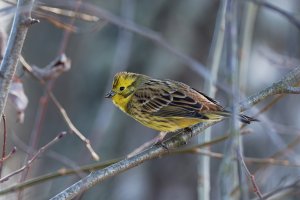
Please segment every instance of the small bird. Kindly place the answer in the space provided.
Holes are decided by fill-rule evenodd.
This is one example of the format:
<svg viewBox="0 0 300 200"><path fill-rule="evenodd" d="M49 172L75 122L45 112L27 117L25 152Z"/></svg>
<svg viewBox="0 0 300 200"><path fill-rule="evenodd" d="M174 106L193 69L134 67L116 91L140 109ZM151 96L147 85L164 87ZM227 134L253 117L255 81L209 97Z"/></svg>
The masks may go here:
<svg viewBox="0 0 300 200"><path fill-rule="evenodd" d="M229 111L225 110L218 102L199 91L183 83L171 80L162 80L154 79L148 76L140 74L127 72L119 72L114 77L111 91L105 95L106 98L111 98L114 104L127 114L142 124L153 129L163 132L173 132L179 129L186 128L201 122L219 121L220 120L231 115ZM256 119L240 114L240 121L248 124L253 121L258 121Z"/></svg>

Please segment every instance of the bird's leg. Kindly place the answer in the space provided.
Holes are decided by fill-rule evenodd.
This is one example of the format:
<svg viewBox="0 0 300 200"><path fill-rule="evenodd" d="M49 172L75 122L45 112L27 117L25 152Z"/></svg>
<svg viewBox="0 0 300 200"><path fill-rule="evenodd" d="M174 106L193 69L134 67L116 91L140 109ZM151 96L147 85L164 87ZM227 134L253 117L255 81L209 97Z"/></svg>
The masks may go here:
<svg viewBox="0 0 300 200"><path fill-rule="evenodd" d="M188 127L187 127L182 130L186 133L189 133L191 138L193 135L192 128Z"/></svg>
<svg viewBox="0 0 300 200"><path fill-rule="evenodd" d="M148 141L137 148L133 151L127 155L127 158L133 157L134 156L141 152L149 147L153 146L154 145L160 145L165 148L167 149L166 145L163 142L164 137L167 135L167 132L160 132L157 136L149 141Z"/></svg>
<svg viewBox="0 0 300 200"><path fill-rule="evenodd" d="M159 135L154 138L156 141L155 140L154 145L159 146L161 146L167 150L169 150L165 143L164 144L164 140L168 132L160 132Z"/></svg>

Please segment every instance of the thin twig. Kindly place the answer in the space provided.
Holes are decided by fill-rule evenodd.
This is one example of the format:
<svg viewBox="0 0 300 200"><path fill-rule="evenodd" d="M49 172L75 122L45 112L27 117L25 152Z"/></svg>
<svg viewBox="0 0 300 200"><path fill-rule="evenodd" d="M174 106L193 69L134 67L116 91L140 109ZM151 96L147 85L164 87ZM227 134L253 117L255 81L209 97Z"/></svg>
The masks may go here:
<svg viewBox="0 0 300 200"><path fill-rule="evenodd" d="M244 159L245 163L261 165L267 164L272 165L281 166L296 167L300 167L300 164L290 162L289 160L280 160L272 158L261 158L245 157ZM210 151L204 150L200 148L196 147L188 147L190 148L178 149L170 151L170 155L185 154L189 153L192 154L198 154L202 156L208 156L213 158L222 159L224 156L224 154ZM235 160L236 160L236 158L232 158Z"/></svg>
<svg viewBox="0 0 300 200"><path fill-rule="evenodd" d="M6 181L13 176L20 173L27 168L29 168L32 163L45 151L50 147L60 140L63 137L68 133L66 132L60 132L55 138L45 145L39 149L25 165L19 169L7 175L0 179L0 181L1 183Z"/></svg>
<svg viewBox="0 0 300 200"><path fill-rule="evenodd" d="M48 106L49 98L49 91L51 92L54 86L56 78L54 80L54 78L46 82L46 87L45 87L43 96L40 97L40 103L37 111L34 129L31 135L32 140L31 141L31 145L34 149L37 145L37 141L41 132L41 128L44 121ZM70 33L68 30L65 30L61 44L61 48L59 50L59 55L63 54L67 45ZM20 181L21 182L25 180L27 176L29 169L30 168L26 168L26 169L22 175ZM81 0L77 0L75 6L76 6L74 10L77 11L78 6L79 6L78 2L81 2ZM18 199L22 199L22 192L21 190L18 194ZM73 25L74 19L72 19L71 25ZM27 161L29 157L25 157L25 161Z"/></svg>
<svg viewBox="0 0 300 200"><path fill-rule="evenodd" d="M262 98L264 99L270 96L272 96L278 94L284 94L284 88L291 86L293 86L299 84L300 80L300 67L295 67L294 69L289 72L286 76L279 81L275 83L271 86L249 97L243 102L241 104L241 109L242 111L248 109L259 102L261 99Z"/></svg>
<svg viewBox="0 0 300 200"><path fill-rule="evenodd" d="M261 114L262 113L266 112L267 111L272 108L275 104L285 96L287 95L285 94L281 94L277 96L273 99L273 100L261 109L260 109L258 113L253 116L255 117Z"/></svg>
<svg viewBox="0 0 300 200"><path fill-rule="evenodd" d="M0 191L0 195L3 195L7 193L14 192L20 190L22 190L35 185L40 184L44 182L52 180L56 178L63 177L61 176L73 175L77 173L84 172L89 173L96 170L103 169L103 168L108 166L121 160L121 158L118 158L99 163L95 163L83 166L77 169L61 169L53 173L46 174L17 184L9 187Z"/></svg>
<svg viewBox="0 0 300 200"><path fill-rule="evenodd" d="M274 159L278 158L282 156L292 149L293 148L300 143L300 136L296 136L298 137L293 138L292 142L288 144L285 148L281 149L275 153L271 156L270 155L270 159ZM256 170L255 174L259 172L261 170L263 170L267 168L269 163L265 163L265 164L261 166ZM290 162L289 160L286 161Z"/></svg>
<svg viewBox="0 0 300 200"><path fill-rule="evenodd" d="M17 149L16 147L12 147L14 148L4 157L0 159L0 163L2 163L8 159L14 154L16 153Z"/></svg>
<svg viewBox="0 0 300 200"><path fill-rule="evenodd" d="M65 122L74 134L78 136L80 139L81 140L85 143L86 147L89 151L91 155L94 160L99 160L100 158L96 152L93 149L91 145L89 140L76 128L70 119L65 110L58 101L52 92L49 91L49 95L51 99L55 105L57 107Z"/></svg>
<svg viewBox="0 0 300 200"><path fill-rule="evenodd" d="M59 162L63 165L69 168L74 169L78 169L80 166L68 157L54 151L50 150L49 150L43 154L49 158ZM13 141L20 150L27 154L32 154L38 150L34 149L23 142L17 135L18 134L12 134L12 139ZM79 173L78 172L78 177L84 177L83 174Z"/></svg>
<svg viewBox="0 0 300 200"><path fill-rule="evenodd" d="M148 28L138 25L131 21L123 19L113 14L107 10L101 8L85 2L81 4L80 9L81 13L84 13L98 17L101 19L105 19L108 22L132 32L142 36L150 40L169 51L192 69L204 78L209 80L212 74L207 70L205 66L198 61L176 49L171 45L158 33ZM53 2L53 6L58 8L63 7L72 10L76 9L76 8L73 2L74 1L66 0L62 2L58 1ZM213 83L219 86L223 91L228 91L226 87L222 84L215 82Z"/></svg>
<svg viewBox="0 0 300 200"><path fill-rule="evenodd" d="M42 183L48 181L64 176L72 175L81 172L89 172L104 168L119 161L124 158L118 158L110 160L104 162L98 163L82 166L76 169L65 169L55 172L40 176L21 183L7 188L0 191L0 195L2 195L22 189L28 188ZM245 157L245 161L246 163L263 165L266 164L282 166L291 167L300 167L300 164L292 163L287 160L278 160L271 158L259 158ZM192 148L179 149L171 150L169 155L188 154L186 153L194 154L198 154L211 157L220 159L223 158L223 154L214 152L207 151L197 147L190 147Z"/></svg>
<svg viewBox="0 0 300 200"><path fill-rule="evenodd" d="M240 151L237 148L237 157L239 161L242 165L247 175L249 180L251 181L253 188L253 192L258 196L260 200L263 200L263 198L259 188L255 180L255 176L252 174L251 173L247 167L247 166Z"/></svg>
<svg viewBox="0 0 300 200"><path fill-rule="evenodd" d="M238 0L227 0L226 10L225 31L226 53L226 64L230 73L230 78L231 92L229 97L231 101L230 107L232 114L230 124L230 133L232 137L229 138L225 146L225 150L224 157L219 168L218 177L218 183L219 185L217 193L225 200L231 199L231 192L235 185L239 185L240 197L242 200L246 199L248 190L244 186L243 182L245 179L244 173L240 173L240 162L232 162L232 157L234 157L233 150L236 149L242 153L243 149L242 143L240 135L239 118L238 120L239 112L239 104L240 92L239 88L238 47L239 34L238 27L238 19L240 18L238 14Z"/></svg>
<svg viewBox="0 0 300 200"><path fill-rule="evenodd" d="M289 190L294 188L294 190L299 192L300 186L300 180L298 180L300 179L296 180L292 183L284 186L282 187L277 188L272 191L268 193L263 196L264 199L270 199L276 195L277 198L273 198L276 199L282 199L283 195L279 195L286 190Z"/></svg>
<svg viewBox="0 0 300 200"><path fill-rule="evenodd" d="M47 90L47 93L59 111L67 125L75 135L79 137L85 144L93 159L95 160L99 160L100 158L98 154L94 151L91 145L89 140L80 132L72 122L64 108L61 105L55 96L51 91ZM45 85L45 83L43 79L42 79L34 73L32 68L26 61L22 56L20 59L20 60L25 69L36 79L43 85Z"/></svg>
<svg viewBox="0 0 300 200"><path fill-rule="evenodd" d="M6 145L7 131L6 122L6 118L4 114L2 115L3 125L3 140L2 151L2 155L0 165L0 179L1 177L3 165L3 161L7 159L5 159L6 155Z"/></svg>
<svg viewBox="0 0 300 200"><path fill-rule="evenodd" d="M276 13L277 13L285 17L286 18L299 29L300 29L300 21L295 17L291 14L286 11L285 11L278 7L273 5L266 1L262 0L247 0L252 2L254 3L262 6L269 9L276 11Z"/></svg>
<svg viewBox="0 0 300 200"><path fill-rule="evenodd" d="M74 169L68 169L60 170L56 172L44 175L41 176L10 187L0 191L0 195L6 194L7 193L16 191L20 189L24 189L41 183L47 181L63 176L72 175L79 172L89 172L103 168L117 162L121 160L120 158L116 159L115 159L100 163L93 164L91 165L81 166L80 168ZM278 160L270 158L254 158L246 157L245 160L246 163L257 164L267 164L283 166L294 167L300 167L299 165L292 163L291 163L287 160ZM182 151L179 150L171 151L169 155L176 155L179 153L187 153L198 154L208 156L215 158L219 158L219 159L223 157L223 154L203 150L199 148L195 148L193 149L187 150L183 149Z"/></svg>

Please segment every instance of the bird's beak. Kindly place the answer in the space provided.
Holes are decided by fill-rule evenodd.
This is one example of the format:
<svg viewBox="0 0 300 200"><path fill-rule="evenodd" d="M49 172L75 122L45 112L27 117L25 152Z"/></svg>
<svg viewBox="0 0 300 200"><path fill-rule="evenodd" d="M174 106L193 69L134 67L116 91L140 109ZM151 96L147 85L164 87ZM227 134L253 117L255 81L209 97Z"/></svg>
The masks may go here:
<svg viewBox="0 0 300 200"><path fill-rule="evenodd" d="M105 98L112 98L115 94L115 92L112 91L108 92L105 96Z"/></svg>

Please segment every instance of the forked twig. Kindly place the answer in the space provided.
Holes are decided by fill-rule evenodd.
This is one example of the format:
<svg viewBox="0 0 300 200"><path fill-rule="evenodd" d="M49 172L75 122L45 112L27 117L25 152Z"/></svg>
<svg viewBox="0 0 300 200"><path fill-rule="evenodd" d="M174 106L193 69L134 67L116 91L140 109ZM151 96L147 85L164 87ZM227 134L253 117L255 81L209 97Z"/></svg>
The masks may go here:
<svg viewBox="0 0 300 200"><path fill-rule="evenodd" d="M0 163L2 163L8 159L15 153L16 153L17 149L18 148L14 147L13 148L6 156L1 158L0 161Z"/></svg>
<svg viewBox="0 0 300 200"><path fill-rule="evenodd" d="M60 132L55 138L45 145L39 149L25 165L19 169L5 176L0 179L0 183L4 182L8 180L13 176L20 173L27 168L31 167L30 166L39 156L41 154L57 142L68 133L66 132Z"/></svg>
<svg viewBox="0 0 300 200"><path fill-rule="evenodd" d="M6 155L6 145L7 135L6 118L4 114L2 115L3 125L3 141L2 152L2 156L0 160L0 179L1 177L3 165L3 162L7 160L9 158L16 152L17 148L16 147L12 147L14 148Z"/></svg>
<svg viewBox="0 0 300 200"><path fill-rule="evenodd" d="M78 130L72 122L64 108L61 105L55 96L51 91L47 90L47 92L54 104L58 109L63 118L70 130L84 142L93 159L95 160L99 160L100 158L98 154L94 151L91 145L89 140ZM20 60L22 64L26 70L28 72L43 85L45 85L45 81L35 73L34 72L32 67L27 63L25 59L24 59L21 55Z"/></svg>
<svg viewBox="0 0 300 200"><path fill-rule="evenodd" d="M76 128L70 119L65 110L58 101L52 92L48 91L51 99L55 105L57 107L65 122L74 134L78 136L85 144L87 148L91 154L94 160L98 160L100 159L98 155L93 149L91 145L89 140Z"/></svg>

